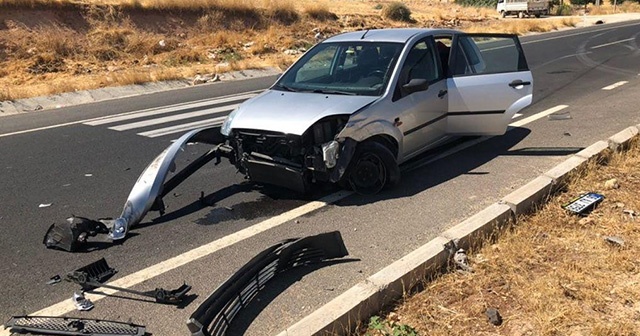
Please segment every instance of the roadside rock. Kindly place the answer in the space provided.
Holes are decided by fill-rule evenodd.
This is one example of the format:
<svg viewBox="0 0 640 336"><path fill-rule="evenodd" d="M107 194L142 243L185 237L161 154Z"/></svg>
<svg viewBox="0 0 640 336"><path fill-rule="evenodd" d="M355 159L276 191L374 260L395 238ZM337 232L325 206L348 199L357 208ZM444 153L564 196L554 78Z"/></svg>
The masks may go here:
<svg viewBox="0 0 640 336"><path fill-rule="evenodd" d="M623 239L619 237L615 236L605 236L604 239L609 243L616 246L623 247L625 243Z"/></svg>
<svg viewBox="0 0 640 336"><path fill-rule="evenodd" d="M502 324L502 318L499 312L496 308L488 308L485 313L488 318L490 323L496 326L498 326Z"/></svg>
<svg viewBox="0 0 640 336"><path fill-rule="evenodd" d="M203 83L215 82L220 81L220 76L219 78L218 74L213 74L203 75L197 74L194 78L192 82L192 85L205 84Z"/></svg>
<svg viewBox="0 0 640 336"><path fill-rule="evenodd" d="M614 179L607 180L604 184L604 188L607 189L618 189L620 186L617 179L613 178Z"/></svg>

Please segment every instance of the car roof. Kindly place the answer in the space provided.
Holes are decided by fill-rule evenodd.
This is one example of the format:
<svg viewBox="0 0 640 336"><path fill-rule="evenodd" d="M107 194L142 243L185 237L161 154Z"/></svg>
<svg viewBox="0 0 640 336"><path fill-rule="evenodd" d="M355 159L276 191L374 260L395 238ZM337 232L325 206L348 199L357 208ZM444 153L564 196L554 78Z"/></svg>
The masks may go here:
<svg viewBox="0 0 640 336"><path fill-rule="evenodd" d="M405 43L414 36L418 34L423 35L454 34L459 32L454 30L446 29L409 28L390 28L388 29L380 29L364 30L344 33L328 38L322 42L342 42L357 41L380 42L392 42Z"/></svg>

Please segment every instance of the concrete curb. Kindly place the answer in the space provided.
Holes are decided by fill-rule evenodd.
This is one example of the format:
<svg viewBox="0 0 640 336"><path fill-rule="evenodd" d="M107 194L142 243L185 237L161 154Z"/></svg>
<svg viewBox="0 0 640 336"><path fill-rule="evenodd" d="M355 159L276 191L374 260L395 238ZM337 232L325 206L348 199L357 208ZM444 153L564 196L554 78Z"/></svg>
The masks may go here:
<svg viewBox="0 0 640 336"><path fill-rule="evenodd" d="M505 197L500 202L493 204L476 214L444 232L439 236L356 285L279 334L279 336L308 335L347 334L366 318L375 314L425 280L436 276L446 270L452 252L459 248L478 247L486 238L493 238L500 228L519 215L535 211L538 206L546 202L552 194L568 181L570 176L590 162L597 162L612 151L620 151L628 148L631 141L639 136L640 124L625 129L611 137L606 141L599 141L584 149Z"/></svg>
<svg viewBox="0 0 640 336"><path fill-rule="evenodd" d="M108 87L98 89L64 93L48 96L20 99L13 101L0 101L0 117L3 116L59 108L128 97L136 96L193 87L192 80L181 80L158 82L152 82L143 84ZM281 73L280 69L273 68L266 68L257 70L245 70L229 72L221 74L222 82L276 75ZM206 84L199 84L194 86L208 85Z"/></svg>

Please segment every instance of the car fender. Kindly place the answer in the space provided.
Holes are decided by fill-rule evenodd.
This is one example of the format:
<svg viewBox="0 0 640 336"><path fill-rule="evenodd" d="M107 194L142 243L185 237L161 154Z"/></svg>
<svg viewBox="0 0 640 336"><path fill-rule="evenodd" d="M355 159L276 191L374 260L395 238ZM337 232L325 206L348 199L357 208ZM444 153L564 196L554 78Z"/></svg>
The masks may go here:
<svg viewBox="0 0 640 336"><path fill-rule="evenodd" d="M364 120L360 121L357 120L348 122L345 128L337 135L337 138L350 138L358 142L362 142L374 136L385 135L394 139L398 146L397 153L403 153L402 144L403 136L401 131L390 121L381 119L376 119L378 120L368 121ZM365 122L365 124L360 124L361 122Z"/></svg>

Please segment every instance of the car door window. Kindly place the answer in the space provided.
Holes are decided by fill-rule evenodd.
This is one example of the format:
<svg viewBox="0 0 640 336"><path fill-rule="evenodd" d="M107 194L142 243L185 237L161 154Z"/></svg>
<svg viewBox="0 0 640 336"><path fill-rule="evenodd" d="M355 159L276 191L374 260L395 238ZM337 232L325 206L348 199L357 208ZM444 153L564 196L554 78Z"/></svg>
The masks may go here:
<svg viewBox="0 0 640 336"><path fill-rule="evenodd" d="M474 34L473 36L461 35L457 36L454 42L451 66L451 71L454 76L481 74L490 74L523 71L529 70L520 45L516 37L512 35L490 35Z"/></svg>
<svg viewBox="0 0 640 336"><path fill-rule="evenodd" d="M416 43L409 52L405 60L400 73L400 77L398 83L398 91L400 95L405 96L402 93L402 86L408 83L413 79L426 79L430 84L440 79L442 75L441 66L437 61L435 47L432 39L426 39Z"/></svg>

